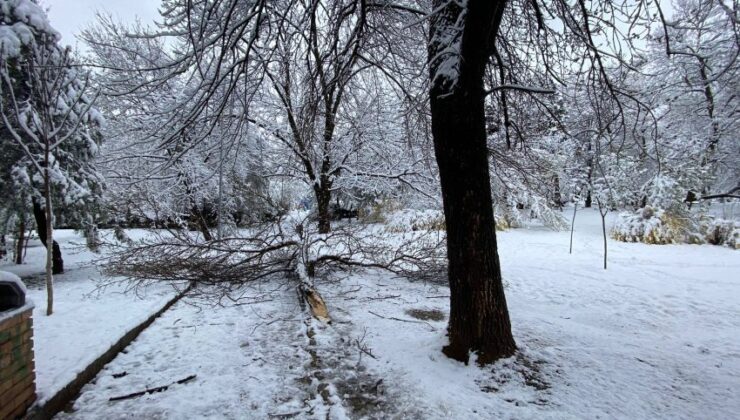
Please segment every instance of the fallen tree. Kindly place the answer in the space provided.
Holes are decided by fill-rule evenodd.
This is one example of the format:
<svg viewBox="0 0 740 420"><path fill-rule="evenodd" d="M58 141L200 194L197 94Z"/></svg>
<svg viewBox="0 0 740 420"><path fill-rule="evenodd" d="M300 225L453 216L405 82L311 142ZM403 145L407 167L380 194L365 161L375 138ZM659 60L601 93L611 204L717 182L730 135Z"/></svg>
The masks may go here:
<svg viewBox="0 0 740 420"><path fill-rule="evenodd" d="M315 278L331 271L370 268L381 269L400 276L419 279L443 278L445 270L444 234L437 231L424 231L391 233L372 225L349 224L337 226L331 233L323 234L306 218L285 217L273 223L255 224L233 236L207 241L190 232L179 230L153 231L148 237L135 242L120 242L104 263L106 274L131 281L135 288L157 282L188 282L194 285L194 293L212 300L238 301L243 295L245 286L278 279L295 287L302 302L316 318L325 321L330 321L326 305L316 287Z"/></svg>

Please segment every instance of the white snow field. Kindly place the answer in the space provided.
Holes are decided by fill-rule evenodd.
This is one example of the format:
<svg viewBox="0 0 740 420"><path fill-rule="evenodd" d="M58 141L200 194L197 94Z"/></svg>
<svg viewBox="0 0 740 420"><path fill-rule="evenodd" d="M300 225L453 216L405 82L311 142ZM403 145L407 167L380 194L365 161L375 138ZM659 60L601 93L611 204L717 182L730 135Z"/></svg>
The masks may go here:
<svg viewBox="0 0 740 420"><path fill-rule="evenodd" d="M43 403L71 381L80 371L110 348L121 336L162 307L174 294L172 288L159 285L147 289L145 294L126 293L126 286L121 284L103 286L111 280L101 275L91 262L100 257L86 249L84 238L72 230L55 230L54 237L60 244L65 264L65 274L54 275L54 312L52 316L46 316L47 305L44 270L46 250L37 238L30 241L24 265L16 265L8 261L0 262L0 270L14 273L22 277L28 289L28 296L36 305L33 312L35 361L38 402Z"/></svg>
<svg viewBox="0 0 740 420"><path fill-rule="evenodd" d="M162 419L205 418L261 419L265 418L576 419L735 419L740 409L740 255L733 249L708 245L650 245L609 242L609 269L603 271L601 226L597 211L585 210L577 215L573 255L568 254L569 233L535 228L498 232L499 246L513 328L520 350L519 355L485 368L450 361L439 352L444 344L449 290L443 285L413 283L379 271L345 273L318 283L334 320L329 326L308 318L297 303L295 291L287 281L245 289L247 298L221 307L185 299L169 310L85 387L70 412L60 413L59 418L91 419L146 418ZM129 396L165 386L157 392ZM98 326L117 319L109 315ZM104 314L114 302L104 301ZM49 358L50 351L41 351L41 358Z"/></svg>

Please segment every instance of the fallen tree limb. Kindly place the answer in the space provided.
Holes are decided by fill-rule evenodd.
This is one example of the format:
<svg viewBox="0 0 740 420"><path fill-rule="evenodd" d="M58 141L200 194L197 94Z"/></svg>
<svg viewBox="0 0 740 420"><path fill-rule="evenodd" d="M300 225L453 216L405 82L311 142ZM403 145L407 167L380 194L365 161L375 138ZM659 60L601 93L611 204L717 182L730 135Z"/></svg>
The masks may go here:
<svg viewBox="0 0 740 420"><path fill-rule="evenodd" d="M177 384L184 384L191 381L196 378L197 375L194 374L179 380L170 384L153 388L149 388L143 391L133 393L121 396L113 397L109 398L109 401L117 401L135 398L141 396L154 393L161 392L168 390L170 386Z"/></svg>
<svg viewBox="0 0 740 420"><path fill-rule="evenodd" d="M433 325L429 324L428 322L422 321L411 320L398 318L396 317L388 317L380 315L372 311L367 311L370 313L380 318L385 319L397 321L401 322L412 323L424 324L430 327L432 331L436 330Z"/></svg>
<svg viewBox="0 0 740 420"><path fill-rule="evenodd" d="M331 321L326 304L321 295L313 287L303 281L298 288L300 299L307 303L312 316L322 322L330 323Z"/></svg>
<svg viewBox="0 0 740 420"><path fill-rule="evenodd" d="M378 300L393 299L401 297L400 293L399 295L391 295L376 297L368 297L365 299L370 300Z"/></svg>

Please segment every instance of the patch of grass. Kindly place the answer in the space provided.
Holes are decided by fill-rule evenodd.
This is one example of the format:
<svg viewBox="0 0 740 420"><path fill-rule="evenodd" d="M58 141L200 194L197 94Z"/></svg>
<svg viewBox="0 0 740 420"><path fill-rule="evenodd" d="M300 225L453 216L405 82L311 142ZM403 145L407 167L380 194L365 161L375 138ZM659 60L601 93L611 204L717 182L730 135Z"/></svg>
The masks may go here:
<svg viewBox="0 0 740 420"><path fill-rule="evenodd" d="M408 309L404 312L410 316L417 319L427 321L442 321L446 318L444 313L442 311L435 309L428 310L426 309Z"/></svg>

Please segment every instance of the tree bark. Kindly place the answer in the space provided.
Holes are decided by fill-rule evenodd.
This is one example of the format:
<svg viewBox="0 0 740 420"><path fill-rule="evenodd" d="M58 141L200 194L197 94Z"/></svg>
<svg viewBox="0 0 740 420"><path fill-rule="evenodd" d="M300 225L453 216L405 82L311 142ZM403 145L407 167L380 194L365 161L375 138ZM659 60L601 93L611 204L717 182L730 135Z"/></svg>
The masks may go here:
<svg viewBox="0 0 740 420"><path fill-rule="evenodd" d="M25 223L25 217L22 217L19 224L17 243L16 241L15 260L15 264L23 264L23 259L24 241L26 228Z"/></svg>
<svg viewBox="0 0 740 420"><path fill-rule="evenodd" d="M588 188L587 193L584 204L584 208L592 208L592 198L591 189L593 173L593 160L591 142L587 143L587 150L588 154L587 163L588 170L587 179L587 184Z"/></svg>
<svg viewBox="0 0 740 420"><path fill-rule="evenodd" d="M314 187L317 203L318 229L320 234L325 234L331 232L331 213L330 209L331 195L330 187L328 187L323 183Z"/></svg>
<svg viewBox="0 0 740 420"><path fill-rule="evenodd" d="M210 242L213 240L212 234L210 232L206 219L204 212L194 203L191 209L191 220L195 218L195 223L199 230L202 234L205 241Z"/></svg>
<svg viewBox="0 0 740 420"><path fill-rule="evenodd" d="M47 219L47 213L51 213L44 210L38 202L34 198L33 203L33 211L39 237L43 245L48 248L47 239L49 236L48 231L46 228L47 224L47 220L50 222L50 217ZM60 274L64 272L64 265L60 247L56 241L52 240L52 274Z"/></svg>
<svg viewBox="0 0 740 420"><path fill-rule="evenodd" d="M448 272L451 297L450 317L448 329L449 343L442 351L449 357L467 363L471 352L476 352L478 364L486 364L514 354L516 347L512 334L501 274L495 233L485 126L483 77L485 68L505 5L504 0L468 0L466 13L456 2L449 2L432 21L430 50L432 128L436 158L439 169L447 233ZM434 43L435 37L454 27L461 14L465 14L461 45L458 79L451 85L436 74L440 64L440 52L451 46ZM434 7L435 11L446 1L436 0Z"/></svg>
<svg viewBox="0 0 740 420"><path fill-rule="evenodd" d="M52 214L51 189L49 169L49 144L47 140L47 145L45 155L44 181L45 187L45 222L46 241L52 243L51 250L47 244L46 273L47 305L46 315L49 316L53 314L53 274L56 274L53 269L54 264L53 257L56 251L59 255L61 261L61 253L58 244L53 239ZM37 229L41 232L41 226ZM63 271L63 267L60 269Z"/></svg>

